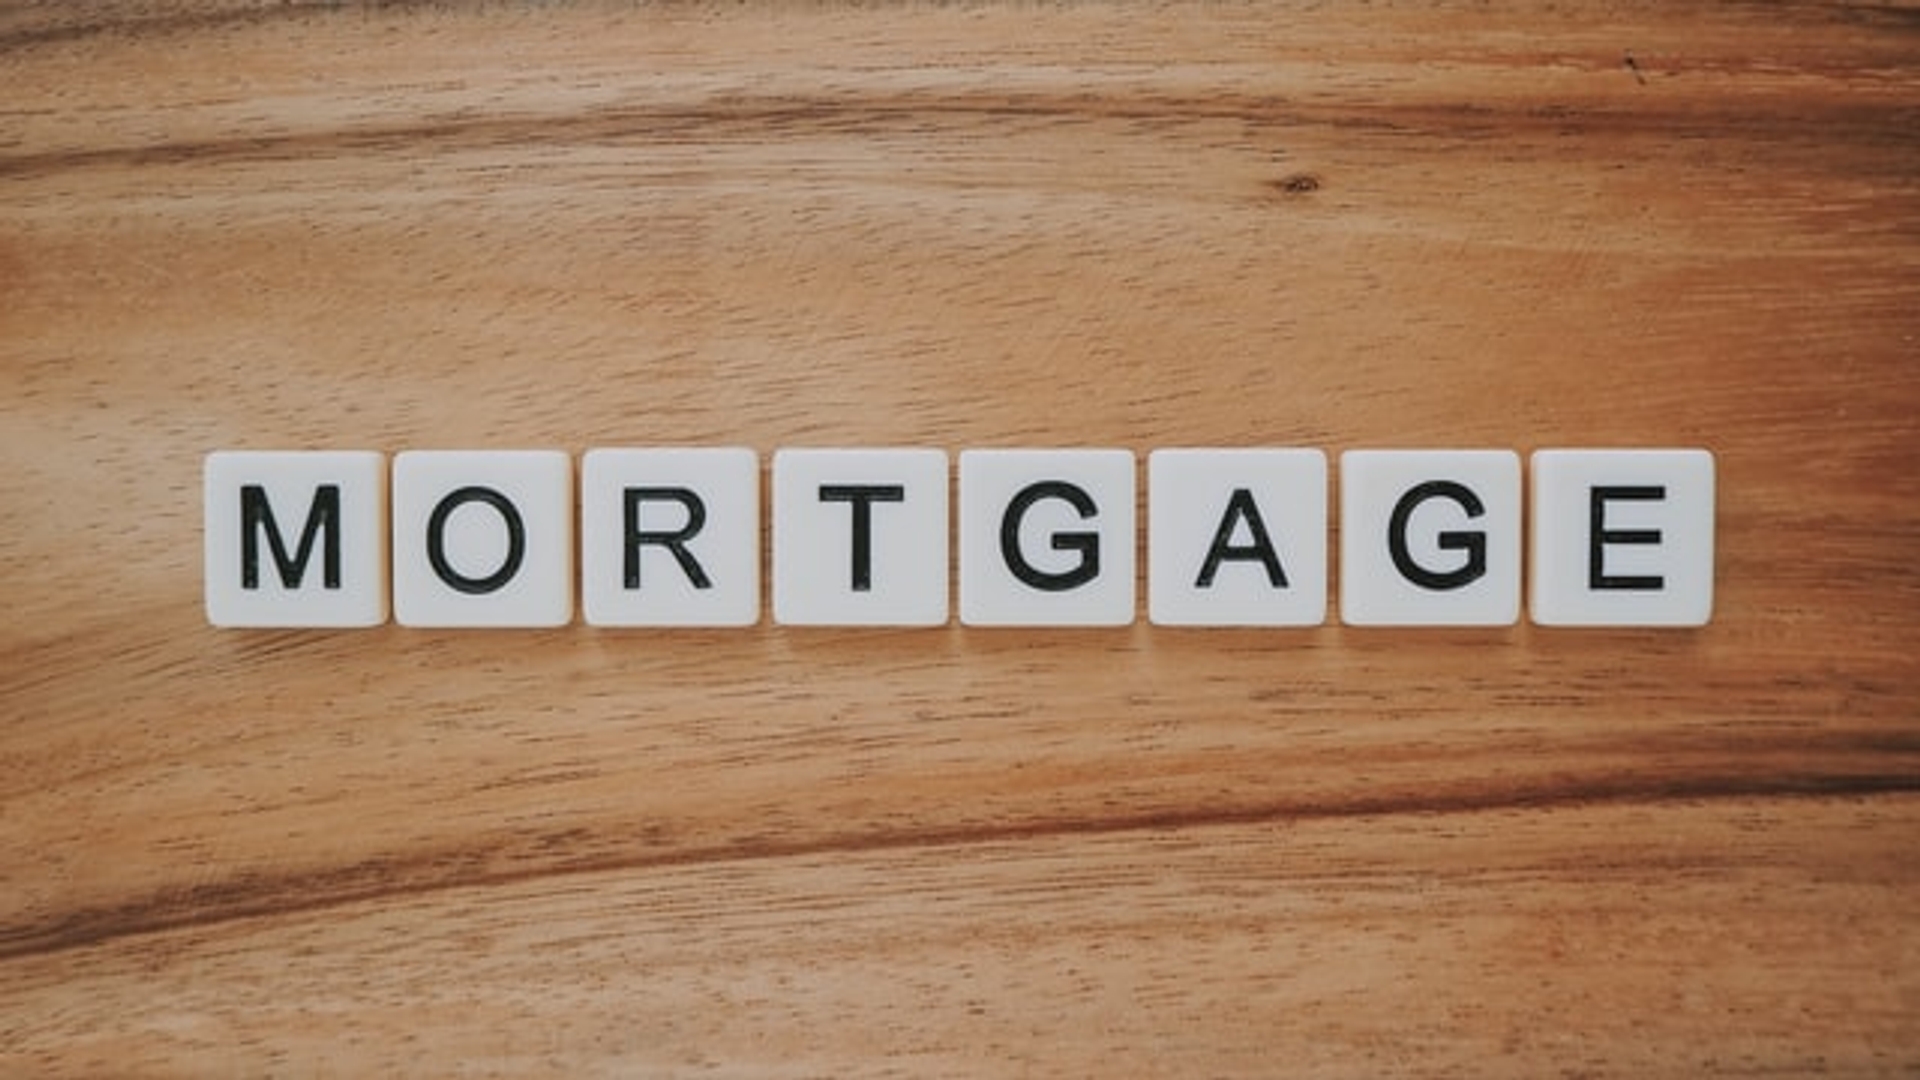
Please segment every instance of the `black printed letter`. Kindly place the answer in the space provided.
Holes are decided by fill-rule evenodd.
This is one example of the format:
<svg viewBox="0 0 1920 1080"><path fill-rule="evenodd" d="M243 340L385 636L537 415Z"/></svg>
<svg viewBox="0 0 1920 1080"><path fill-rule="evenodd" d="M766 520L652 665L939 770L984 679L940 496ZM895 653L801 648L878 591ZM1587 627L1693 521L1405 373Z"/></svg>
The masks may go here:
<svg viewBox="0 0 1920 1080"><path fill-rule="evenodd" d="M1228 560L1258 560L1265 568L1270 584L1276 588L1286 588L1288 582L1250 490L1236 487L1231 496L1195 583L1196 588L1211 588L1221 562ZM1250 544L1235 547L1230 542L1239 519L1246 520L1250 536Z"/></svg>
<svg viewBox="0 0 1920 1080"><path fill-rule="evenodd" d="M656 544L666 547L696 589L711 589L711 581L685 544L702 530L706 516L704 502L694 491L679 487L638 487L623 489L625 538L624 555L624 586L627 590L640 588L641 545ZM681 528L674 530L642 530L639 523L641 502L649 500L677 501L685 510L687 518Z"/></svg>
<svg viewBox="0 0 1920 1080"><path fill-rule="evenodd" d="M1466 562L1454 570L1439 572L1421 566L1413 560L1407 546L1406 532L1411 516L1420 504L1431 498L1447 498L1460 506L1469 518L1477 518L1484 513L1484 506L1477 496L1465 486L1451 481L1428 481L1415 486L1404 494L1393 509L1389 524L1389 548L1392 561L1401 574L1416 585L1436 591L1460 588L1483 576L1486 571L1485 533L1481 532L1440 532L1436 544L1443 550L1464 550L1467 554Z"/></svg>
<svg viewBox="0 0 1920 1080"><path fill-rule="evenodd" d="M818 489L821 502L847 502L852 506L851 590L858 592L871 591L871 505L875 502L901 503L905 498L904 486L899 485L823 485Z"/></svg>
<svg viewBox="0 0 1920 1080"><path fill-rule="evenodd" d="M1041 481L1022 489L1010 503L1003 516L1000 533L1000 544L1004 560L1015 577L1030 587L1049 592L1065 591L1086 583L1098 576L1100 567L1098 532L1055 533L1050 540L1053 550L1079 552L1080 564L1069 570L1056 573L1042 572L1026 560L1019 544L1019 529L1024 514L1036 502L1044 498L1058 498L1071 505L1083 521L1097 514L1097 507L1087 492L1075 485L1062 481Z"/></svg>
<svg viewBox="0 0 1920 1080"><path fill-rule="evenodd" d="M1659 575L1607 575L1604 565L1604 544L1660 544L1662 539L1662 531L1653 529L1609 530L1605 528L1606 503L1613 500L1657 501L1666 499L1665 486L1594 486L1590 491L1589 589L1594 590L1641 590L1656 591L1664 588L1664 578Z"/></svg>
<svg viewBox="0 0 1920 1080"><path fill-rule="evenodd" d="M485 487L470 486L457 489L443 498L430 513L427 529L428 556L433 570L450 587L464 594L486 594L496 591L508 583L517 572L524 556L525 540L524 525L516 507L501 492ZM444 533L446 524L453 511L467 502L481 502L493 507L500 515L508 533L508 548L501 565L494 573L482 578L470 578L456 571L447 560L444 548Z"/></svg>
<svg viewBox="0 0 1920 1080"><path fill-rule="evenodd" d="M341 588L340 490L337 485L327 484L316 487L295 555L289 558L263 487L258 485L244 485L241 489L242 589L259 588L259 555L257 537L258 531L265 530L270 552L283 585L290 589L300 587L315 544L324 531L322 577L324 589Z"/></svg>

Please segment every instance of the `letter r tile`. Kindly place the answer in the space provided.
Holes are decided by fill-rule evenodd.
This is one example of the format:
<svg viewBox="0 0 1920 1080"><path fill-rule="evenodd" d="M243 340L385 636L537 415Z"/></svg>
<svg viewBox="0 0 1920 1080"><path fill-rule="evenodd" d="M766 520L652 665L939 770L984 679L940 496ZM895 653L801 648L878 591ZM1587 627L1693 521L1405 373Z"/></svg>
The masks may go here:
<svg viewBox="0 0 1920 1080"><path fill-rule="evenodd" d="M581 589L585 621L600 626L751 626L760 615L760 477L758 456L747 448L604 448L587 451L581 462Z"/></svg>

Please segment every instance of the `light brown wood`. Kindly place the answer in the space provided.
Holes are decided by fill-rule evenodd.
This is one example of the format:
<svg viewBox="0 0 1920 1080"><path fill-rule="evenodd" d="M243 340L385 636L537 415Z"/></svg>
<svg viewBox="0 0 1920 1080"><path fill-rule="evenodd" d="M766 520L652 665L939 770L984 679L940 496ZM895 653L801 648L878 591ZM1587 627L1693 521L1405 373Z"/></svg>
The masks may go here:
<svg viewBox="0 0 1920 1080"><path fill-rule="evenodd" d="M1898 5L1563 5L1559 4L922 6L16 7L0 13L0 556L9 610L0 650L0 1064L7 1075L542 1073L562 1075L1537 1075L1908 1074L1920 1069L1920 420L1920 12ZM199 458L216 448L672 445L796 445L1708 446L1720 461L1719 609L1702 631L1103 631L215 632L200 613Z"/></svg>

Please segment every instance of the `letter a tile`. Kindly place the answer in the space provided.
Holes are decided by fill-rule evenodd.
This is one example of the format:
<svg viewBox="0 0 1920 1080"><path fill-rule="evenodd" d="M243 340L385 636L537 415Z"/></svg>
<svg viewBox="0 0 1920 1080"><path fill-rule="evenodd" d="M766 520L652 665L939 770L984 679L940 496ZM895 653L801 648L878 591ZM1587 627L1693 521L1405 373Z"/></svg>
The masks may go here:
<svg viewBox="0 0 1920 1080"><path fill-rule="evenodd" d="M1323 623L1326 617L1328 504L1326 456L1318 449L1253 449L1160 449L1149 454L1149 613L1156 625L1213 626L1311 626Z"/></svg>

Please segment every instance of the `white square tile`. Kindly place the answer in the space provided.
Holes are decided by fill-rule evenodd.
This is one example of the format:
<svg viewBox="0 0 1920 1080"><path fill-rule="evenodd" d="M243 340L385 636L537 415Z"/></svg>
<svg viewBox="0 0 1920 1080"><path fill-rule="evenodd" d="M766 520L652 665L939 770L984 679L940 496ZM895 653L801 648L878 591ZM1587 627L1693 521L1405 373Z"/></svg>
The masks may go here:
<svg viewBox="0 0 1920 1080"><path fill-rule="evenodd" d="M1159 449L1148 455L1148 544L1149 618L1157 625L1210 626L1310 626L1324 623L1326 613L1328 520L1326 456L1318 449Z"/></svg>
<svg viewBox="0 0 1920 1080"><path fill-rule="evenodd" d="M1518 620L1521 576L1521 484L1519 456L1508 450L1361 450L1342 453L1340 467L1341 621L1351 625L1510 625Z"/></svg>
<svg viewBox="0 0 1920 1080"><path fill-rule="evenodd" d="M1532 455L1531 617L1537 624L1553 626L1703 626L1710 620L1713 605L1715 546L1715 462L1710 452L1699 449L1638 449L1616 450L1548 449Z"/></svg>
<svg viewBox="0 0 1920 1080"><path fill-rule="evenodd" d="M392 557L395 621L419 627L555 627L569 623L573 607L573 501L571 457L562 451L408 451L394 457Z"/></svg>
<svg viewBox="0 0 1920 1080"><path fill-rule="evenodd" d="M960 601L962 621L968 625L1119 626L1132 623L1135 613L1135 458L1128 450L980 449L960 453Z"/></svg>
<svg viewBox="0 0 1920 1080"><path fill-rule="evenodd" d="M757 454L745 448L602 448L588 451L581 460L581 593L585 622L602 626L750 626L758 621L760 608L760 475Z"/></svg>
<svg viewBox="0 0 1920 1080"><path fill-rule="evenodd" d="M950 573L948 539L948 456L940 449L779 449L772 464L773 611L776 622L792 625L860 625L935 626L947 623Z"/></svg>
<svg viewBox="0 0 1920 1080"><path fill-rule="evenodd" d="M219 627L368 627L385 622L388 608L386 458L373 451L221 451L208 454L204 464L204 593L208 621Z"/></svg>

